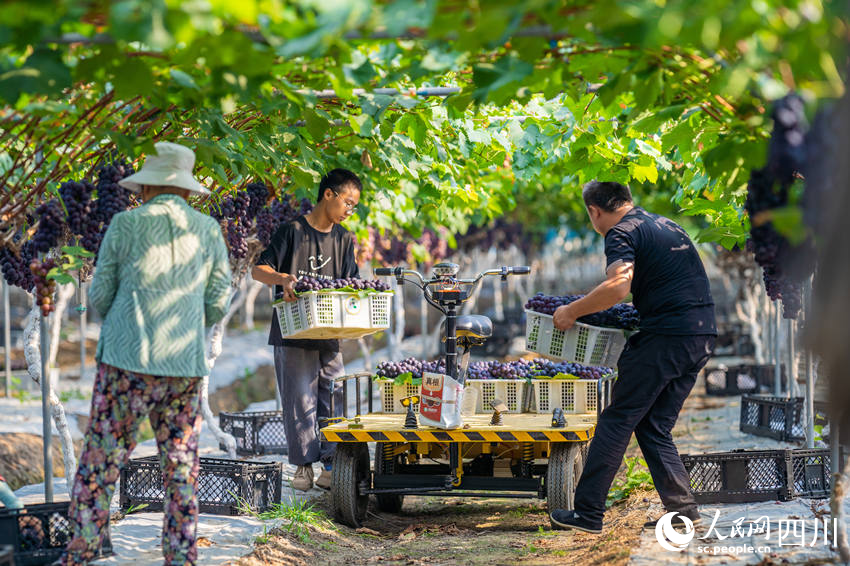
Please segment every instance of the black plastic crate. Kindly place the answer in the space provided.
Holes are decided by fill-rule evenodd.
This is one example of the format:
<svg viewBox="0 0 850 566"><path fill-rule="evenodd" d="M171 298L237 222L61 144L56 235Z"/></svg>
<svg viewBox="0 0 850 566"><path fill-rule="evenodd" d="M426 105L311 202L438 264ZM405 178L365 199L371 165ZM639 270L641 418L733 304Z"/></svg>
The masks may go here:
<svg viewBox="0 0 850 566"><path fill-rule="evenodd" d="M791 459L793 478L793 492L795 496L813 498L830 498L831 486L831 455L829 449L799 449L791 451Z"/></svg>
<svg viewBox="0 0 850 566"><path fill-rule="evenodd" d="M72 526L68 517L70 502L27 505L22 509L0 509L0 541L11 546L14 554L14 562L7 563L22 566L49 564L59 558L72 537ZM109 533L109 522L100 547L99 557L111 555L112 549ZM0 552L0 565L6 566L1 550Z"/></svg>
<svg viewBox="0 0 850 566"><path fill-rule="evenodd" d="M742 432L784 441L805 441L804 399L800 397L790 398L777 397L766 395L742 395L739 427ZM815 403L815 425L825 425L827 421L825 406L820 403Z"/></svg>
<svg viewBox="0 0 850 566"><path fill-rule="evenodd" d="M745 451L738 451L697 455L681 455L682 461L690 477L690 486L697 503L738 503L777 500L784 501L792 499L794 494L789 488L788 472L790 455L788 450Z"/></svg>
<svg viewBox="0 0 850 566"><path fill-rule="evenodd" d="M220 429L234 437L237 445L236 452L240 455L260 455L273 454L284 455L288 453L287 445L284 430L283 416L281 411L260 411L256 412L222 412L219 416ZM226 450L225 445L220 445L221 450Z"/></svg>
<svg viewBox="0 0 850 566"><path fill-rule="evenodd" d="M253 511L260 512L270 509L272 505L281 501L282 483L282 464L201 457L197 484L199 509L201 513L224 515L243 515L243 506L247 505ZM120 492L120 505L123 510L146 503L148 511L162 511L165 494L162 475L158 456L130 460L121 473Z"/></svg>
<svg viewBox="0 0 850 566"><path fill-rule="evenodd" d="M705 379L706 395L726 396L773 391L775 366L771 365L742 364L737 366L706 368L704 372ZM783 390L786 384L784 365L781 365L781 381Z"/></svg>

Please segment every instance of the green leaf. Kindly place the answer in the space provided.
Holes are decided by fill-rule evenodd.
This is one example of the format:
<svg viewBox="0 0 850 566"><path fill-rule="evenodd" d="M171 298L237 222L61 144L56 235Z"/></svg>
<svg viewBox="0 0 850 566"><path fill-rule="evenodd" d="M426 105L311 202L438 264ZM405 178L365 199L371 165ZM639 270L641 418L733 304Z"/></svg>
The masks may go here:
<svg viewBox="0 0 850 566"><path fill-rule="evenodd" d="M120 98L131 98L138 95L146 96L152 92L154 87L152 71L148 65L140 58L128 58L124 62L111 77L114 86L116 95Z"/></svg>
<svg viewBox="0 0 850 566"><path fill-rule="evenodd" d="M75 278L65 273L58 267L54 267L49 271L47 275L47 279L51 279L56 281L60 284L72 284L76 283Z"/></svg>
<svg viewBox="0 0 850 566"><path fill-rule="evenodd" d="M59 249L64 253L72 255L79 257L90 258L95 257L95 254L84 248L79 246L63 246Z"/></svg>
<svg viewBox="0 0 850 566"><path fill-rule="evenodd" d="M304 110L306 129L310 134L314 141L321 141L324 137L330 126L328 120L320 115L312 109L306 109Z"/></svg>
<svg viewBox="0 0 850 566"><path fill-rule="evenodd" d="M188 74L178 69L170 69L170 75L173 81L183 88L199 91L200 89L192 77Z"/></svg>
<svg viewBox="0 0 850 566"><path fill-rule="evenodd" d="M635 89L634 88L635 103L634 108L637 113L647 108L657 100L663 88L663 74L660 68L649 75L645 80L639 79Z"/></svg>
<svg viewBox="0 0 850 566"><path fill-rule="evenodd" d="M353 130L362 137L369 137L372 133L372 129L374 126L374 122L371 116L367 114L361 114L349 117L349 122Z"/></svg>

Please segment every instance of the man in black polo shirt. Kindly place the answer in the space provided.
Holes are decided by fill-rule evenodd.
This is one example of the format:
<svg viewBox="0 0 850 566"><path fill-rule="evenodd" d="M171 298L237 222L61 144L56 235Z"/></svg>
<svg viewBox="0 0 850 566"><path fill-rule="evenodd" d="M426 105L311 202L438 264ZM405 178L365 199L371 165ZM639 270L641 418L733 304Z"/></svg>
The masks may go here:
<svg viewBox="0 0 850 566"><path fill-rule="evenodd" d="M593 533L601 533L607 493L618 470L633 431L649 468L656 488L668 512L677 512L697 524L700 518L695 501L689 489L689 478L673 442L671 432L683 404L714 347L716 332L713 302L706 273L696 250L685 231L671 220L634 206L629 188L618 183L592 181L583 188L583 196L593 228L605 237L606 280L581 299L557 309L554 314L554 326L566 330L573 326L577 318L609 308L623 300L630 291L641 318L640 331L631 337L618 362L618 378L613 390L612 403L600 416L576 492L573 510L553 510L550 517L555 525Z"/></svg>

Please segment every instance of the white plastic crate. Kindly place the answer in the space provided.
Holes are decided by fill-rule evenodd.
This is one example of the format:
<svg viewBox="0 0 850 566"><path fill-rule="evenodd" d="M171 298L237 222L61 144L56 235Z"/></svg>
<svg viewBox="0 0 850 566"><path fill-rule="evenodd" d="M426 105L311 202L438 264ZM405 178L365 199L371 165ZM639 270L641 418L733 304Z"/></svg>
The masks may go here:
<svg viewBox="0 0 850 566"><path fill-rule="evenodd" d="M274 305L279 322L283 338L294 339L316 339L357 338L389 328L390 320L392 292L373 293L362 297L356 293L346 292L311 292L300 295L296 302L275 301Z"/></svg>
<svg viewBox="0 0 850 566"><path fill-rule="evenodd" d="M526 309L526 350L551 358L589 365L597 365L615 367L626 342L624 330L597 327L577 322L570 330L564 331L554 328L551 316Z"/></svg>
<svg viewBox="0 0 850 566"><path fill-rule="evenodd" d="M420 385L415 385L411 383L407 383L400 385L395 385L392 380L375 380L378 385L381 399L381 412L386 413L406 413L408 409L401 404L401 399L414 395L420 395ZM414 408L414 412L418 414L419 410L418 403Z"/></svg>
<svg viewBox="0 0 850 566"><path fill-rule="evenodd" d="M539 414L551 413L555 408L560 408L566 413L596 413L598 402L598 380L533 379L530 384L533 389L533 404L530 410Z"/></svg>
<svg viewBox="0 0 850 566"><path fill-rule="evenodd" d="M524 408L523 403L526 384L526 380L473 379L472 379L465 380L466 386L477 390L475 413L492 413L490 403L494 398L502 400L508 408L508 413L522 413Z"/></svg>

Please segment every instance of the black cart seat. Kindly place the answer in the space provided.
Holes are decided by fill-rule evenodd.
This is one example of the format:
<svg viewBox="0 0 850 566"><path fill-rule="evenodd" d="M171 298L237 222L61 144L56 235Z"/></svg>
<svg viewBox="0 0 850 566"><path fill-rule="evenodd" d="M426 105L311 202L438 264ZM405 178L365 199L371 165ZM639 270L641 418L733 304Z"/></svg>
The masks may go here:
<svg viewBox="0 0 850 566"><path fill-rule="evenodd" d="M475 338L485 340L493 335L493 325L491 319L486 316L480 315L462 315L457 317L456 322L456 334L458 338L464 337ZM444 320L441 327L441 334L445 341L446 331L446 323Z"/></svg>

